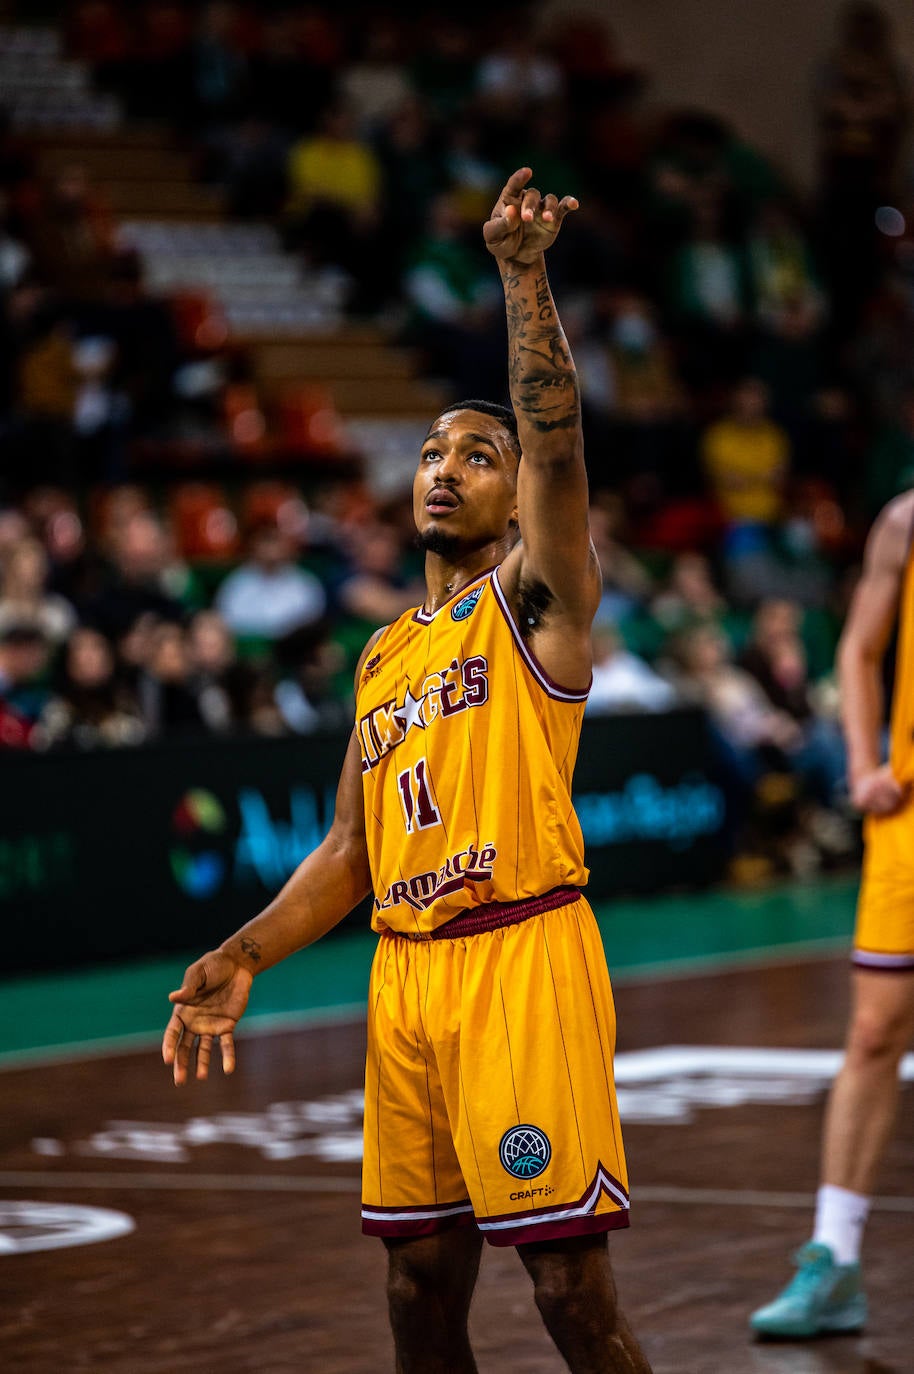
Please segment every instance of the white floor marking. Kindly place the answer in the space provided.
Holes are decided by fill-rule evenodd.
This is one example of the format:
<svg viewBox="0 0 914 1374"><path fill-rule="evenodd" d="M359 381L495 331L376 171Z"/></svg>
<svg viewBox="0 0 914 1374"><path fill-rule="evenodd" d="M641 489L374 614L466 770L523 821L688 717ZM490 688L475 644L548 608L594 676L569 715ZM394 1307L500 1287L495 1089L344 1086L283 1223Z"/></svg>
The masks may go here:
<svg viewBox="0 0 914 1374"><path fill-rule="evenodd" d="M830 1079L840 1066L844 1055L842 1050L811 1050L794 1048L672 1045L621 1053L615 1056L615 1077L617 1084L639 1083L699 1074L775 1075L798 1079ZM914 1081L914 1054L908 1054L902 1061L901 1076L904 1081Z"/></svg>
<svg viewBox="0 0 914 1374"><path fill-rule="evenodd" d="M73 1247L113 1239L129 1234L135 1230L135 1220L125 1213L104 1208L32 1200L26 1201L0 1201L0 1256Z"/></svg>

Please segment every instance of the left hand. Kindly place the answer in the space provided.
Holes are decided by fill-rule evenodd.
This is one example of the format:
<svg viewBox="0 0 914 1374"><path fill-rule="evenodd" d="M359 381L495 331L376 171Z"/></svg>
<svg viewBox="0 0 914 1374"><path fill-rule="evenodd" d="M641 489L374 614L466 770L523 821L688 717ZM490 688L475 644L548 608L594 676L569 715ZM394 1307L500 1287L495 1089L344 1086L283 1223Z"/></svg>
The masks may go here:
<svg viewBox="0 0 914 1374"><path fill-rule="evenodd" d="M543 197L537 189L526 186L532 175L530 167L522 167L510 176L493 209L491 217L483 226L483 235L488 251L501 261L527 265L535 261L553 242L566 215L579 207L577 198L565 195L561 200L551 193Z"/></svg>
<svg viewBox="0 0 914 1374"><path fill-rule="evenodd" d="M851 801L855 808L865 814L880 816L893 815L905 803L909 789L907 785L899 782L895 777L889 762L867 771L851 781L850 790Z"/></svg>
<svg viewBox="0 0 914 1374"><path fill-rule="evenodd" d="M235 1066L234 1029L246 1007L253 977L249 970L221 950L214 950L192 964L185 972L181 987L168 995L174 1008L163 1038L162 1053L165 1064L172 1066L176 1087L187 1082L195 1044L196 1052L195 1078L207 1079L214 1042L218 1043L224 1073L232 1073Z"/></svg>

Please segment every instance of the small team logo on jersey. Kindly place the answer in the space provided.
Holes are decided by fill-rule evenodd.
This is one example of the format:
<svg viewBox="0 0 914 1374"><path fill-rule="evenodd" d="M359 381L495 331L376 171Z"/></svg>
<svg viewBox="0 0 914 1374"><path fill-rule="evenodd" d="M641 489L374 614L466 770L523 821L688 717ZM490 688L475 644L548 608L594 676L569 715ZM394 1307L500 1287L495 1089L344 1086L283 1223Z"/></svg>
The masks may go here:
<svg viewBox="0 0 914 1374"><path fill-rule="evenodd" d="M506 1171L516 1178L529 1179L537 1177L547 1168L551 1158L551 1144L545 1133L537 1127L529 1124L522 1124L512 1128L503 1135L499 1147L499 1158Z"/></svg>
<svg viewBox="0 0 914 1374"><path fill-rule="evenodd" d="M363 676L370 678L375 677L380 670L381 655L378 653L371 658L364 664L363 671Z"/></svg>
<svg viewBox="0 0 914 1374"><path fill-rule="evenodd" d="M473 612L484 589L484 584L479 586L458 601L451 611L452 618L456 621L466 620Z"/></svg>

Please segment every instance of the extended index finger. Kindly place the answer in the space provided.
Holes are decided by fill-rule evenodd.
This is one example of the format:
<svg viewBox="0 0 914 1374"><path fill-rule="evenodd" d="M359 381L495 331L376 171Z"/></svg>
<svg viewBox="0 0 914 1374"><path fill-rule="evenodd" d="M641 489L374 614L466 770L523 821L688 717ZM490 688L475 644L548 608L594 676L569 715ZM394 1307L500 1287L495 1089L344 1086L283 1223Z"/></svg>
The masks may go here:
<svg viewBox="0 0 914 1374"><path fill-rule="evenodd" d="M532 175L532 169L528 167L522 167L513 172L506 183L501 194L502 201L519 198Z"/></svg>

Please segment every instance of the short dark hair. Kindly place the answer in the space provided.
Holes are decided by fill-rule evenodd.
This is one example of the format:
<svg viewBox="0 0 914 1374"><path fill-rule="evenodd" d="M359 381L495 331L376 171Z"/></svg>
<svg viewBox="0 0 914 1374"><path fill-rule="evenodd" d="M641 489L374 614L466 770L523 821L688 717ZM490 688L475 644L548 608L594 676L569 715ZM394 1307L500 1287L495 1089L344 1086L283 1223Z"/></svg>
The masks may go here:
<svg viewBox="0 0 914 1374"><path fill-rule="evenodd" d="M447 414L456 411L475 411L489 415L500 421L511 437L512 441L512 446L519 459L521 452L517 421L514 411L510 408L490 401L479 399L465 399L446 406L440 413Z"/></svg>

